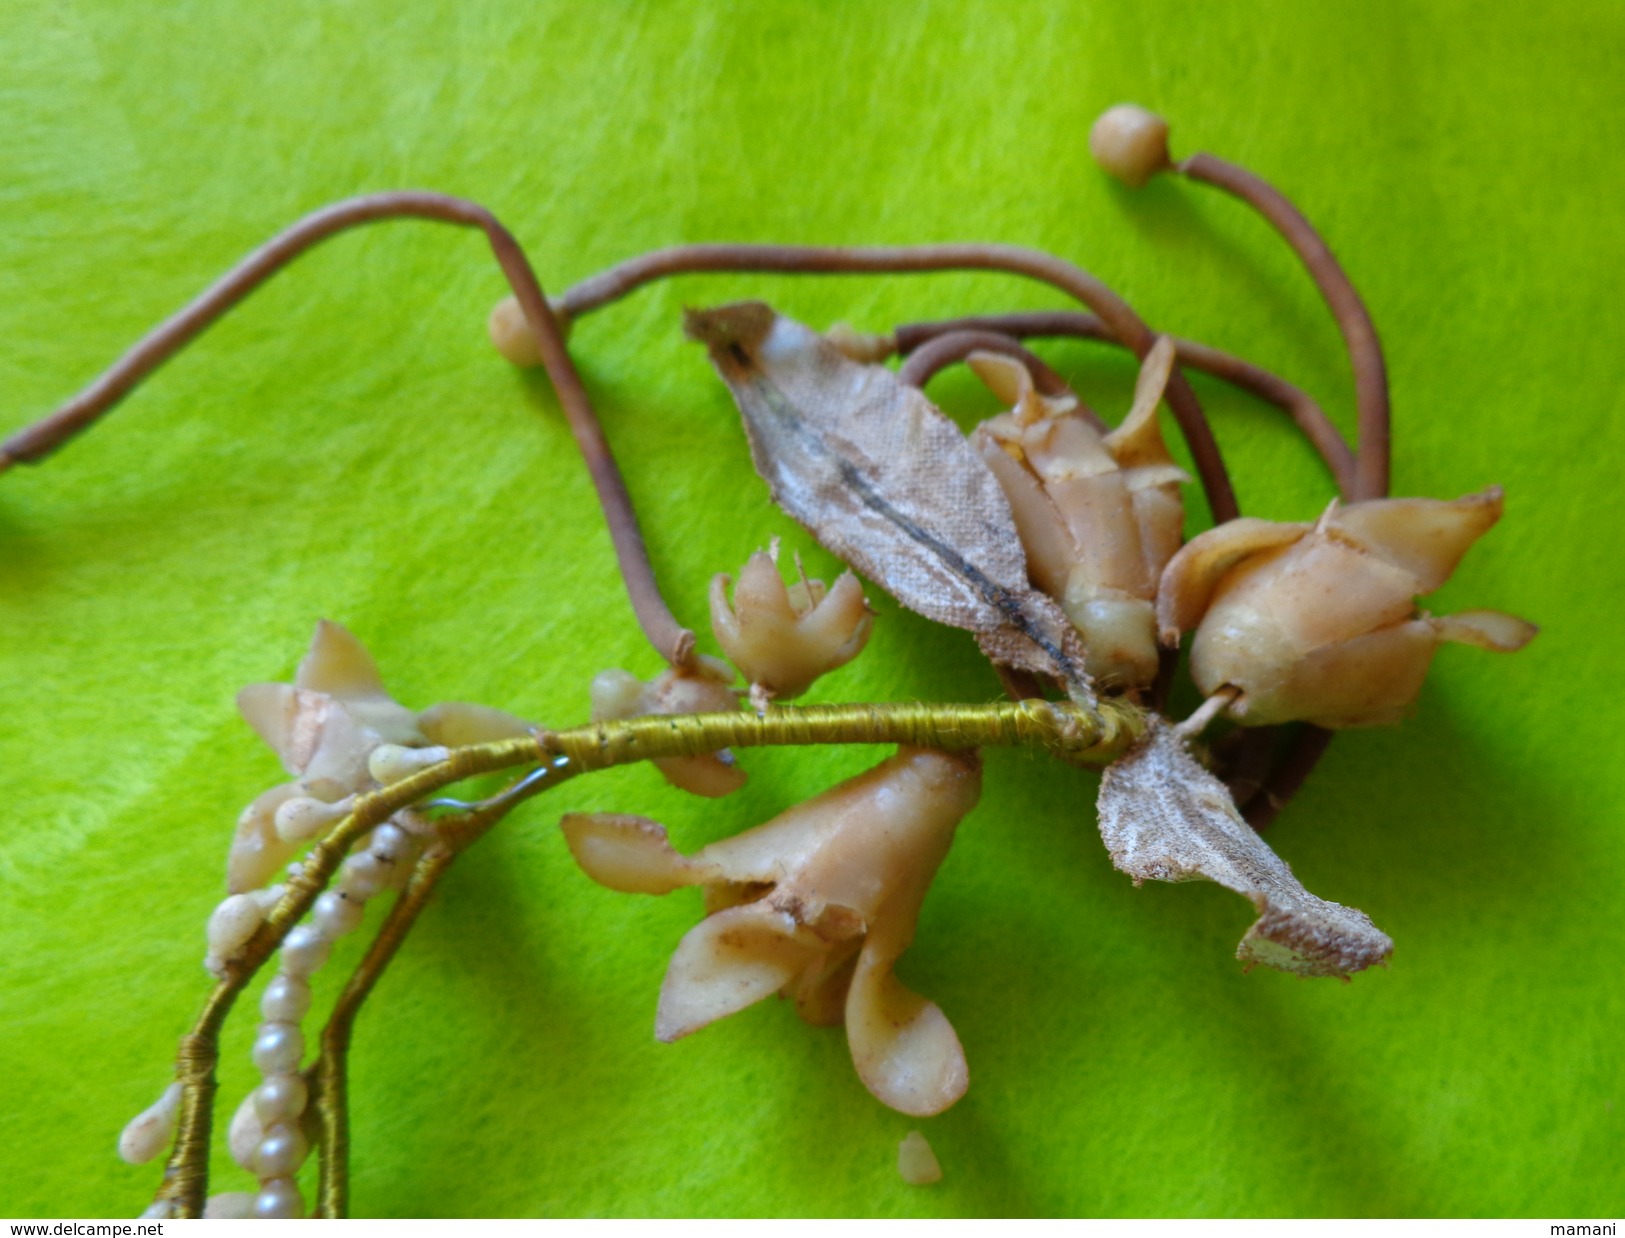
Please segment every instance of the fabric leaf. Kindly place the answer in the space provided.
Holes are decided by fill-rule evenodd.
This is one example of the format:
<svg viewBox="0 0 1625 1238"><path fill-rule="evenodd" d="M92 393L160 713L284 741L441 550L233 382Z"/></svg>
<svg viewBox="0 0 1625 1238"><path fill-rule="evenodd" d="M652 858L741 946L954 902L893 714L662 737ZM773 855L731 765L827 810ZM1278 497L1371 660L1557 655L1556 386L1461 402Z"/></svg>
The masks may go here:
<svg viewBox="0 0 1625 1238"><path fill-rule="evenodd" d="M1307 976L1344 976L1388 959L1393 943L1361 911L1321 899L1307 891L1237 811L1225 786L1195 761L1169 725L1158 718L1139 743L1104 772L1099 797L1099 828L1115 866L1139 883L1147 879L1174 882L1206 878L1248 897L1260 914L1238 947L1237 957L1250 964L1259 963Z"/></svg>
<svg viewBox="0 0 1625 1238"><path fill-rule="evenodd" d="M1029 585L1026 560L1009 506L993 474L954 424L923 395L886 368L852 361L819 334L755 301L687 314L689 337L707 345L713 363L733 393L745 422L755 464L779 506L809 529L821 544L922 616L975 633L983 649L996 662L1057 676L1076 700L1093 701L1081 640L1056 603Z"/></svg>

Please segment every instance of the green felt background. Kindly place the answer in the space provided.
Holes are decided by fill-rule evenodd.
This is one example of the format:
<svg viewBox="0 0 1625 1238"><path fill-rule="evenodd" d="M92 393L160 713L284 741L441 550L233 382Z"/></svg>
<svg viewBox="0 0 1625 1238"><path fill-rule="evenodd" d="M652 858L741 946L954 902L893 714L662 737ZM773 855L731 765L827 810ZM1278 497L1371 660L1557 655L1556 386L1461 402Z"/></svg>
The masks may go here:
<svg viewBox="0 0 1625 1238"><path fill-rule="evenodd" d="M879 1107L856 1082L841 1038L770 1002L671 1047L652 1041L653 1002L669 951L699 913L694 891L658 900L607 893L574 870L553 823L566 807L657 814L686 847L752 823L875 759L863 750L752 753L750 788L720 805L680 798L647 770L617 771L530 806L463 861L364 1016L355 1057L355 1207L360 1214L1617 1215L1622 1207L1620 605L1620 217L1624 8L1595 3L1038 4L222 3L7 0L0 27L0 430L44 413L247 248L311 207L358 190L421 185L478 197L515 228L553 289L645 248L699 238L891 243L980 238L1048 247L1095 270L1159 326L1237 350L1303 383L1347 426L1353 406L1339 340L1285 248L1242 208L1194 185L1119 190L1089 164L1084 135L1098 110L1127 96L1170 115L1178 153L1210 148L1274 178L1321 224L1366 294L1388 347L1396 402L1396 492L1448 496L1503 482L1508 513L1435 604L1507 608L1546 628L1518 657L1448 648L1404 728L1345 735L1270 837L1313 890L1366 909L1398 942L1392 967L1344 985L1241 971L1231 956L1248 908L1216 886L1130 888L1094 835L1094 777L1006 751L988 754L986 794L942 870L902 973L948 1012L968 1049L973 1085L956 1109L920 1125ZM119 1127L162 1088L176 1039L206 990L201 941L236 811L281 772L231 708L240 684L288 677L319 615L353 626L402 700L480 699L556 725L584 719L586 679L604 665L656 669L627 613L587 484L547 392L493 356L482 323L502 284L476 237L398 223L334 242L285 275L53 463L0 479L0 1214L136 1214L158 1175L115 1160ZM1061 304L1008 277L698 280L659 287L580 325L573 339L683 619L702 623L705 582L778 533L805 551L809 539L767 505L726 393L678 326L680 306L758 294L820 326ZM882 603L871 651L814 699L992 699L998 688L968 640ZM1250 513L1301 520L1331 493L1314 460L1273 412L1199 380ZM1133 367L1097 346L1056 344L1045 353L1106 410L1124 408ZM932 1191L899 1182L894 1147L912 1125L926 1128L948 1176ZM242 1019L227 1037L225 1115L251 1079ZM991 408L967 378L947 375L932 391L966 416Z"/></svg>

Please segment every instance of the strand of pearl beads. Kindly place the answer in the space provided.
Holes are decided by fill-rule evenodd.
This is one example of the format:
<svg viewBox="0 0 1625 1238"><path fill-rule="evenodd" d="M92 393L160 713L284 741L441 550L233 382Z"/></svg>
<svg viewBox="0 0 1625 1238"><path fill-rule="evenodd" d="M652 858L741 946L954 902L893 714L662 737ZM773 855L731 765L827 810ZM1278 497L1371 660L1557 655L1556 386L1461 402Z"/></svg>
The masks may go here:
<svg viewBox="0 0 1625 1238"><path fill-rule="evenodd" d="M418 848L417 840L392 820L373 830L366 845L344 861L333 888L323 892L314 903L309 920L292 928L281 946L279 969L261 997L261 1020L251 1054L263 1080L245 1100L232 1121L228 1141L233 1159L259 1179L258 1193L236 1192L217 1195L210 1198L205 1214L212 1217L301 1218L306 1205L294 1176L310 1151L302 1122L308 1100L308 1086L300 1068L306 1046L300 1024L312 1002L309 978L326 962L334 941L358 928L368 899L405 881Z"/></svg>

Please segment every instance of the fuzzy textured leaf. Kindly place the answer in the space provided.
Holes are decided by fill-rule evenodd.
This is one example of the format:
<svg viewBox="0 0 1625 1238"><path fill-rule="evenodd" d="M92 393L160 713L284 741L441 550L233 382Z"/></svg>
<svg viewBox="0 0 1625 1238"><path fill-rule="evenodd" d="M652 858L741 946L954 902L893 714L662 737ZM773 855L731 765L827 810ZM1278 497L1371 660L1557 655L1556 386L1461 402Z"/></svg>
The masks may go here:
<svg viewBox="0 0 1625 1238"><path fill-rule="evenodd" d="M1238 813L1225 786L1193 759L1169 725L1156 719L1141 742L1108 768L1102 779L1098 808L1101 834L1115 866L1139 883L1147 879L1174 882L1206 878L1248 897L1260 914L1238 947L1237 958L1308 976L1344 976L1388 959L1393 944L1362 911L1321 899L1304 888L1280 859Z"/></svg>
<svg viewBox="0 0 1625 1238"><path fill-rule="evenodd" d="M707 345L713 363L735 397L748 431L754 463L780 507L808 528L821 544L926 618L973 632L993 661L1060 677L1075 700L1093 700L1080 639L1056 603L1029 585L1026 560L1009 505L993 474L949 418L887 368L853 362L817 333L755 301L688 314L686 327L690 337Z"/></svg>

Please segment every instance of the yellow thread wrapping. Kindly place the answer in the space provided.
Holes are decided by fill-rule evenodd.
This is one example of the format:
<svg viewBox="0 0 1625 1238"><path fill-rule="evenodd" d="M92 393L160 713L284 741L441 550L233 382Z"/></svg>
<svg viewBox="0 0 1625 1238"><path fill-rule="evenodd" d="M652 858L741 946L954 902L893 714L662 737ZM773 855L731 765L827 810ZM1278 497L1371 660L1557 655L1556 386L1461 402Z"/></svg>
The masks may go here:
<svg viewBox="0 0 1625 1238"><path fill-rule="evenodd" d="M895 743L947 749L987 746L1037 745L1072 763L1096 764L1110 759L1128 747L1145 729L1145 714L1136 707L1115 701L1101 702L1093 711L1069 702L1027 701L981 705L883 704L776 707L764 714L745 712L662 717L656 715L538 734L537 743L544 753L562 755L586 770L660 757L700 755L724 748L839 743Z"/></svg>
<svg viewBox="0 0 1625 1238"><path fill-rule="evenodd" d="M658 757L696 755L730 747L789 746L840 743L906 744L946 749L1025 745L1042 747L1072 764L1101 764L1126 750L1146 730L1146 712L1131 704L1107 699L1089 710L1074 703L1030 700L979 705L857 704L774 708L765 714L745 712L668 717L648 716L456 749L445 760L393 785L361 796L353 809L307 857L302 871L210 995L192 1031L182 1038L175 1077L184 1085L175 1143L156 1199L171 1202L178 1217L200 1216L208 1183L207 1153L211 1130L219 1031L236 997L326 885L355 841L395 812L456 781L478 774L564 755L570 763L548 787L581 772ZM450 849L416 871L398 922L375 946L384 955L360 982L369 988L455 851L469 844L518 799L443 839ZM343 1215L346 1191L344 1114L327 1132L329 1169L319 1189L318 1206L323 1215ZM336 1065L342 1087L342 1057Z"/></svg>

